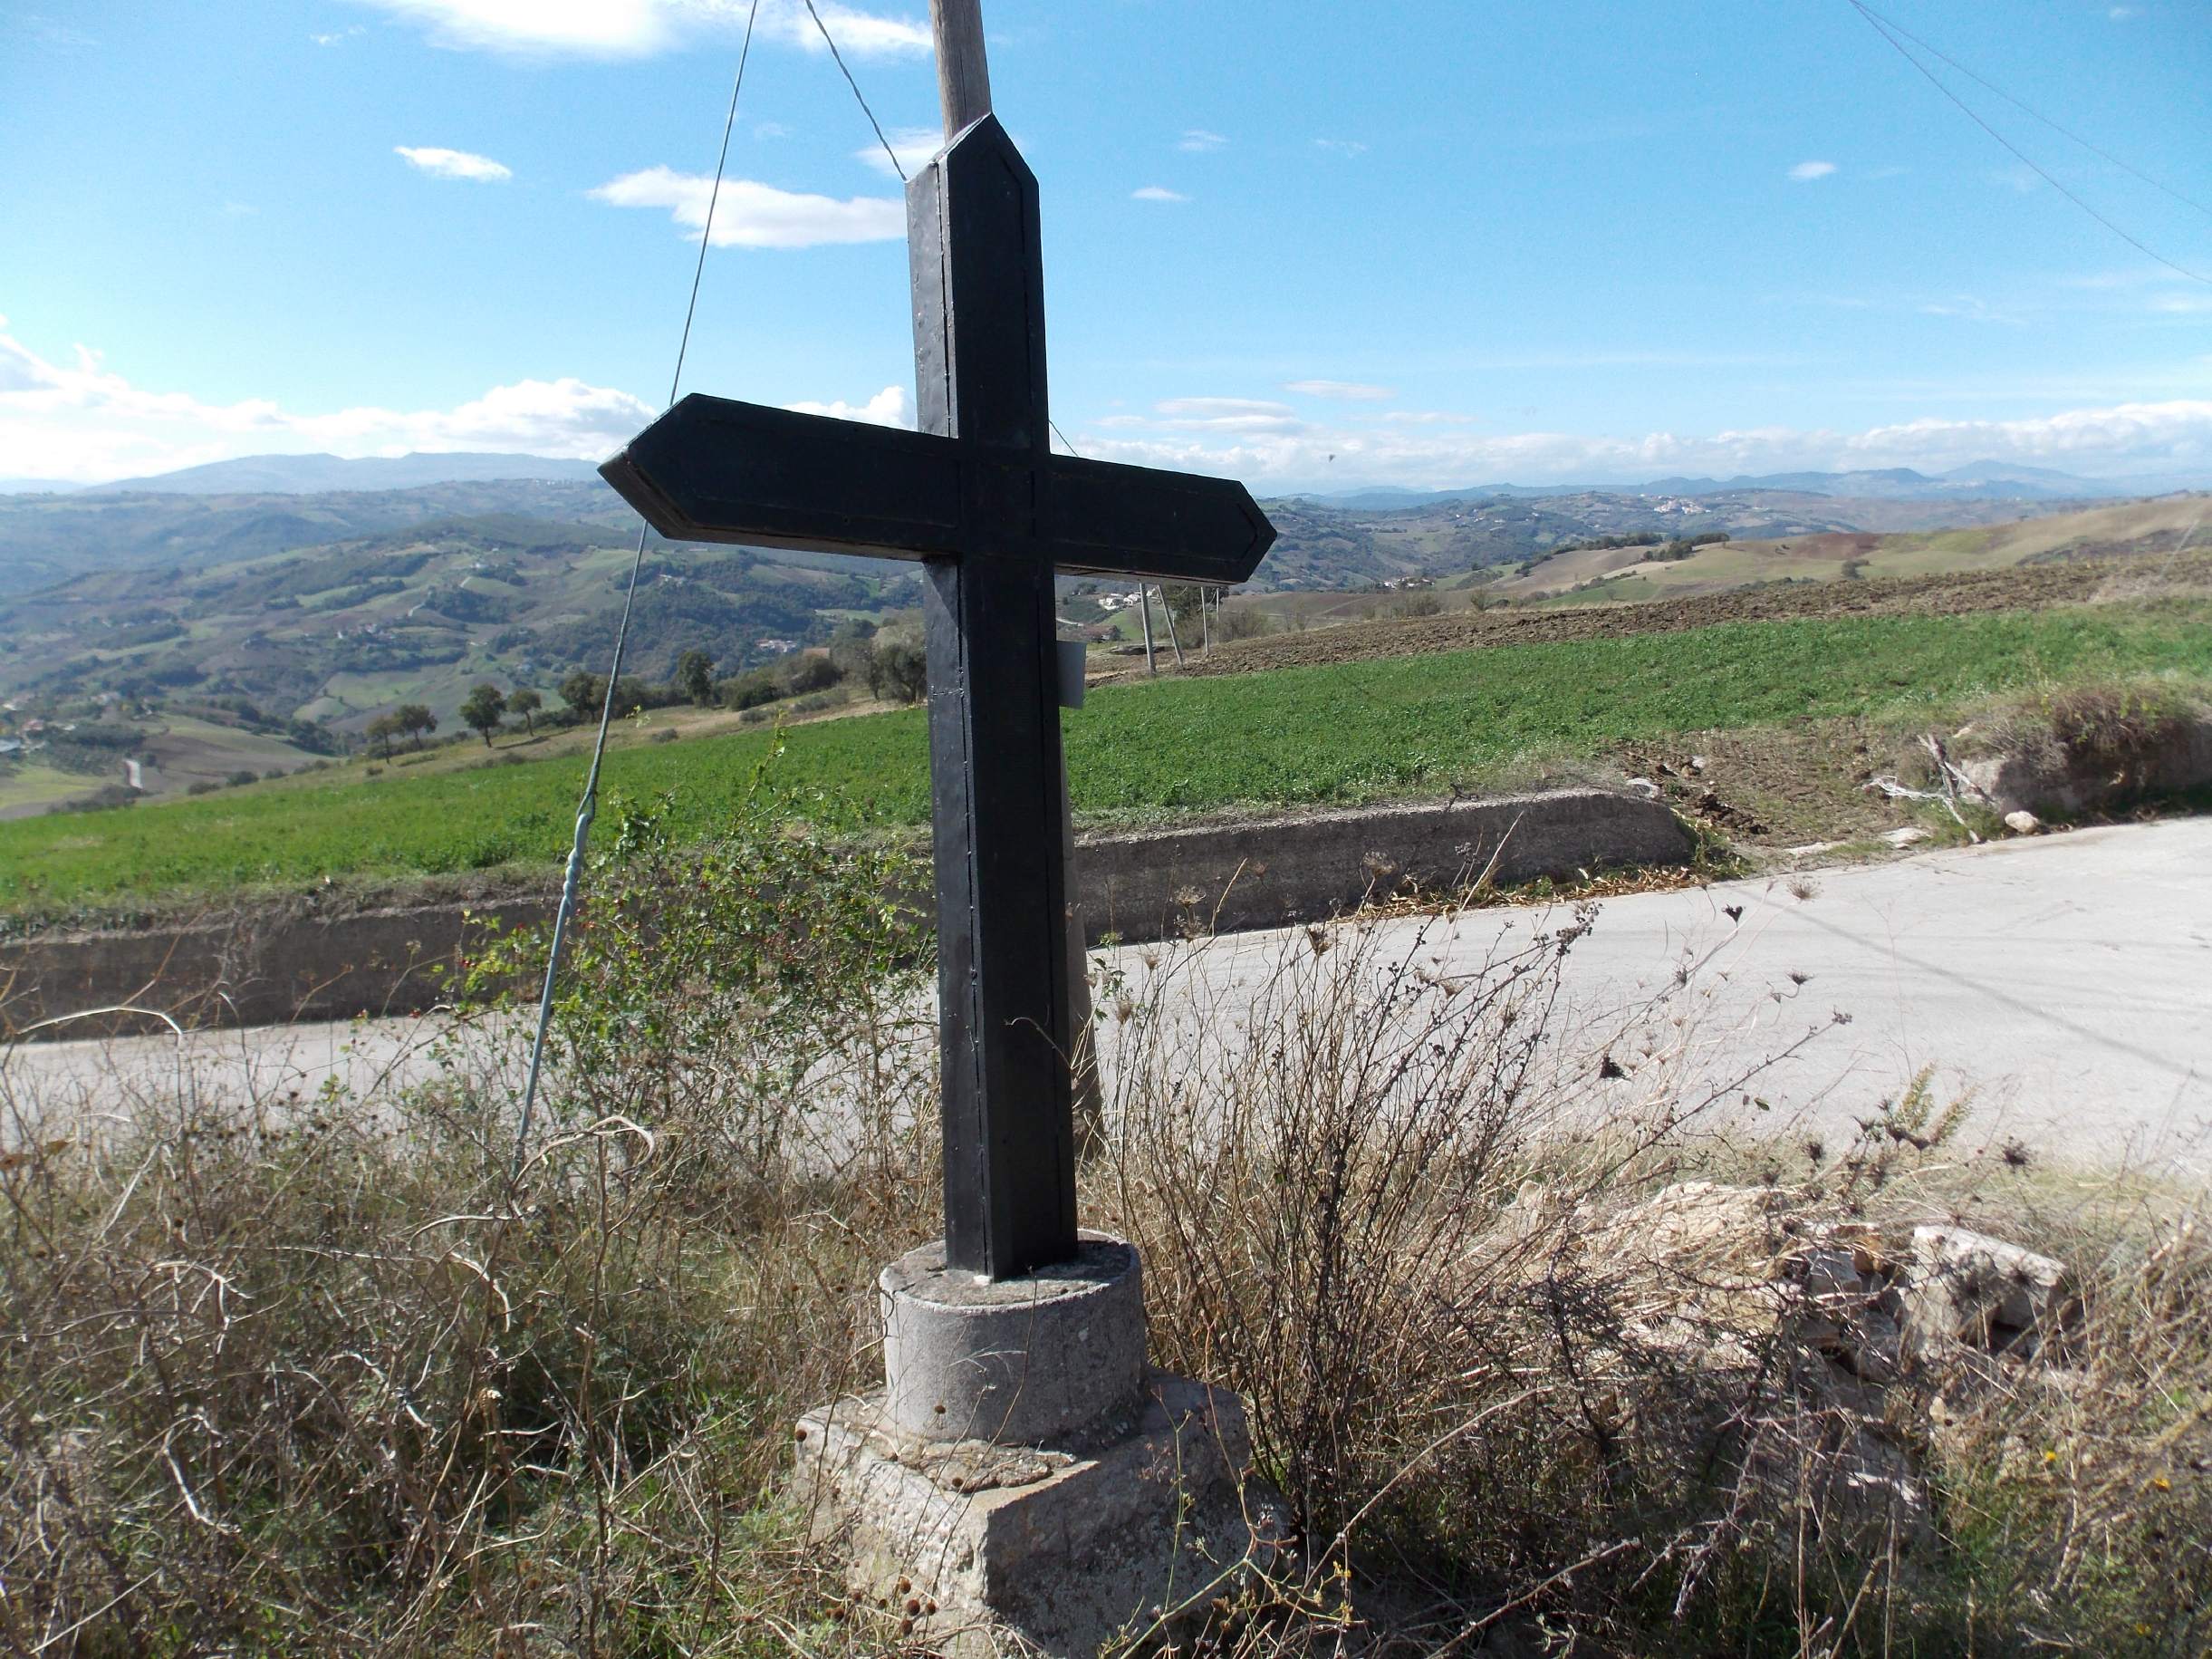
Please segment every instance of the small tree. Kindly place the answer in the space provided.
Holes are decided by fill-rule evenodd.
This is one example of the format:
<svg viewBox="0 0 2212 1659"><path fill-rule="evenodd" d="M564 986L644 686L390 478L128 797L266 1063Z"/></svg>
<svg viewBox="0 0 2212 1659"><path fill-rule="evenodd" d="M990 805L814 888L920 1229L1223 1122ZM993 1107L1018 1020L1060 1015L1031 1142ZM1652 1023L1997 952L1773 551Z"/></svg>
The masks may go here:
<svg viewBox="0 0 2212 1659"><path fill-rule="evenodd" d="M365 728L365 735L370 741L378 745L383 757L387 759L390 757L392 738L399 734L400 729L394 717L390 713L377 717Z"/></svg>
<svg viewBox="0 0 2212 1659"><path fill-rule="evenodd" d="M842 671L832 658L821 655L804 654L788 660L784 667L783 677L784 690L790 694L798 695L824 690L837 684L843 678Z"/></svg>
<svg viewBox="0 0 2212 1659"><path fill-rule="evenodd" d="M878 631L875 623L864 618L849 618L839 625L829 643L830 659L843 676L863 678L867 677L873 640Z"/></svg>
<svg viewBox="0 0 2212 1659"><path fill-rule="evenodd" d="M412 737L417 749L421 749L424 737L437 730L438 719L428 708L420 704L403 704L392 711L391 718L399 733Z"/></svg>
<svg viewBox="0 0 2212 1659"><path fill-rule="evenodd" d="M470 692L461 707L460 713L466 724L477 730L484 739L487 748L491 747L493 732L497 729L508 705L506 698L495 684L487 681L477 684Z"/></svg>
<svg viewBox="0 0 2212 1659"><path fill-rule="evenodd" d="M678 658L674 683L694 705L702 708L712 707L716 699L712 659L704 651L695 648L684 651Z"/></svg>
<svg viewBox="0 0 2212 1659"><path fill-rule="evenodd" d="M909 703L921 700L927 690L926 653L920 642L902 637L879 635L873 645L867 675L871 694Z"/></svg>
<svg viewBox="0 0 2212 1659"><path fill-rule="evenodd" d="M717 691L723 706L733 710L742 710L765 705L776 699L782 693L774 670L766 667L758 667L721 682Z"/></svg>
<svg viewBox="0 0 2212 1659"><path fill-rule="evenodd" d="M572 672L563 680L558 689L560 697L578 717L586 717L598 713L604 701L606 684L604 678L581 669Z"/></svg>
<svg viewBox="0 0 2212 1659"><path fill-rule="evenodd" d="M526 734L534 735L534 715L543 707L543 700L539 692L530 687L517 687L506 699L506 711L524 719Z"/></svg>

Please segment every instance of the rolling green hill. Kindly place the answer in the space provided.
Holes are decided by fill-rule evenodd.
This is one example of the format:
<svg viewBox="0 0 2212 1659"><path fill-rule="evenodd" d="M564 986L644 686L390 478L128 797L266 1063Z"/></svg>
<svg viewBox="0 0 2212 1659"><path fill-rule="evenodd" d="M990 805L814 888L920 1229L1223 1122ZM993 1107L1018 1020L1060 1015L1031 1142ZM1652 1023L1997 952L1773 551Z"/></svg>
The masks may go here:
<svg viewBox="0 0 2212 1659"><path fill-rule="evenodd" d="M1594 548L1553 555L1486 590L1492 596L1535 602L1618 603L1708 593L1780 581L1824 581L1986 570L2069 559L2173 552L2203 544L2212 495L2183 494L1981 526L1877 534L1836 531L1736 539L1696 548L1686 558L1668 558L1661 547Z"/></svg>
<svg viewBox="0 0 2212 1659"><path fill-rule="evenodd" d="M485 679L551 687L572 666L605 667L634 551L633 532L622 526L492 514L435 518L399 531L226 562L99 572L0 603L0 687L15 699L61 699L112 693L133 702L241 697L276 718L324 721L347 731L399 701L418 701L448 717L473 683ZM630 641L630 668L650 678L666 675L681 650L704 649L730 672L825 636L840 614L880 612L918 602L912 574L903 566L661 545L648 553Z"/></svg>
<svg viewBox="0 0 2212 1659"><path fill-rule="evenodd" d="M1078 812L1095 821L1151 821L1232 809L1350 803L1474 786L1682 733L1770 728L1834 718L1916 717L1996 691L2153 673L2189 686L2212 683L2212 617L2200 599L1951 616L1878 615L1730 623L1683 632L1576 639L1099 688L1066 721L1070 776ZM359 876L391 879L516 866L547 873L566 846L584 762L581 751L532 763L520 750L484 757L471 768L348 766L197 799L91 815L0 823L0 911L51 915ZM824 721L781 734L780 782L828 788L879 825L917 825L928 813L926 727L921 711ZM609 759L607 818L615 823L627 805L652 811L679 835L708 834L769 757L778 734L755 728L668 744L628 740Z"/></svg>
<svg viewBox="0 0 2212 1659"><path fill-rule="evenodd" d="M144 740L131 754L71 756L34 747L0 757L0 815L35 811L139 781L157 796L302 764L400 704L426 705L447 730L473 684L532 685L549 699L565 673L608 663L637 532L630 510L600 482L553 477L441 482L403 489L236 495L116 490L0 498L0 739L35 717L134 722ZM1397 507L1339 507L1300 499L1268 504L1282 534L1241 604L1298 625L1385 613L1406 602L1378 592L1381 584L1422 584L1445 609L1500 597L1537 603L1650 598L1774 582L1999 564L2170 540L2203 498L2127 504L1993 526L1991 519L2026 511L2018 501L1854 499L1779 490L1714 488L1692 497L1587 491L1425 500ZM626 668L662 679L684 650L705 651L724 677L825 640L846 617L881 619L919 603L915 569L891 562L649 543ZM1678 562L1655 561L1641 548L1555 549L1593 540L1725 533L1735 538ZM1106 618L1096 600L1118 584L1070 582L1063 595L1072 621Z"/></svg>
<svg viewBox="0 0 2212 1659"><path fill-rule="evenodd" d="M403 489L295 493L193 495L123 491L0 496L0 596L24 593L98 571L186 569L391 532L445 516L515 513L562 522L636 523L613 493L597 481L507 480L437 484Z"/></svg>

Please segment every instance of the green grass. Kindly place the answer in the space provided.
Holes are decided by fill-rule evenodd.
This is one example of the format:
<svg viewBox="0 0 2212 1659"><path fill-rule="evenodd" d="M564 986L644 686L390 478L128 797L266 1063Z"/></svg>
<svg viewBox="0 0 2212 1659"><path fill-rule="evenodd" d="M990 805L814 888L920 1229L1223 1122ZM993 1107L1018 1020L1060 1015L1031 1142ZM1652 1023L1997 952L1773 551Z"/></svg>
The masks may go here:
<svg viewBox="0 0 2212 1659"><path fill-rule="evenodd" d="M1676 733L1943 709L1989 692L2150 673L2212 682L2212 603L2191 602L1959 617L1875 617L1732 624L1682 633L1505 647L1344 665L1100 689L1065 725L1077 811L1095 820L1145 821L1233 809L1349 804L1478 785L1531 765L1603 754L1614 745ZM123 812L0 823L0 908L57 913L332 877L402 877L555 862L566 849L584 761L576 755L516 765L309 785L293 781ZM880 824L918 825L928 811L924 716L915 710L813 724L785 734L782 779L842 794ZM764 730L617 751L605 775L608 797L645 803L667 794L675 827L698 834L726 818L775 740Z"/></svg>
<svg viewBox="0 0 2212 1659"><path fill-rule="evenodd" d="M109 779L104 775L97 777L66 771L34 760L0 767L0 809L41 807L89 795Z"/></svg>

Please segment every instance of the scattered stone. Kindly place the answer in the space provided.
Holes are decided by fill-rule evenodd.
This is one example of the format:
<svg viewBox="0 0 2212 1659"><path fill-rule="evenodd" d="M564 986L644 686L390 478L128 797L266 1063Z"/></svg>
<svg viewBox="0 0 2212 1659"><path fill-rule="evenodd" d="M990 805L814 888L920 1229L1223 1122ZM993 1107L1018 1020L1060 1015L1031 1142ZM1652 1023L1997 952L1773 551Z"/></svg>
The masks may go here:
<svg viewBox="0 0 2212 1659"><path fill-rule="evenodd" d="M1731 1186L1706 1180L1672 1184L1623 1216L1621 1231L1641 1238L1644 1247L1657 1259L1726 1257L1741 1270L1770 1278L1781 1236L1780 1220L1787 1202L1784 1195L1774 1188Z"/></svg>
<svg viewBox="0 0 2212 1659"><path fill-rule="evenodd" d="M2042 827L2041 821L2032 813L2023 808L2006 813L2003 821L2006 829L2015 834L2031 835L2038 833Z"/></svg>
<svg viewBox="0 0 2212 1659"><path fill-rule="evenodd" d="M1727 1447L1762 1524L1797 1526L1814 1517L1833 1541L1861 1548L1929 1548L1936 1543L1929 1493L1914 1449L1921 1435L1943 1433L1949 1391L1987 1387L2002 1355L2017 1384L2081 1385L2046 1365L2018 1372L2008 1362L2034 1355L2074 1309L2065 1264L2005 1241L1956 1227L1893 1228L1864 1220L1817 1220L1795 1213L1802 1199L1785 1188L1679 1182L1639 1203L1612 1210L1528 1184L1507 1210L1500 1243L1519 1249L1536 1273L1601 1272L1651 1310L1628 1322L1631 1360L1622 1373L1645 1379L1611 1395L1609 1408L1633 1416L1649 1398L1661 1416L1678 1408L1682 1378L1700 1374L1735 1413ZM1528 1253L1528 1239L1558 1229L1558 1247ZM1910 1388L1899 1384L1909 1363L1922 1371Z"/></svg>
<svg viewBox="0 0 2212 1659"><path fill-rule="evenodd" d="M1700 793L1694 805L1697 812L1720 826L1751 836L1764 835L1768 833L1766 825L1753 814L1725 800L1709 787Z"/></svg>
<svg viewBox="0 0 2212 1659"><path fill-rule="evenodd" d="M1661 787L1652 779L1639 776L1627 779L1627 788L1647 799L1657 800L1661 796Z"/></svg>
<svg viewBox="0 0 2212 1659"><path fill-rule="evenodd" d="M1885 833L1880 839L1893 848L1902 849L1932 839L1933 832L1918 825L1908 825Z"/></svg>
<svg viewBox="0 0 2212 1659"><path fill-rule="evenodd" d="M2024 1358L2032 1355L2069 1315L2074 1305L2070 1271L2062 1261L1960 1227L1924 1226L1913 1230L1911 1264L1899 1280L1906 1349L1918 1357L1931 1358L1957 1346Z"/></svg>
<svg viewBox="0 0 2212 1659"><path fill-rule="evenodd" d="M1706 756L1694 755L1689 758L1688 768L1692 773L1702 774L1707 769L1710 763Z"/></svg>

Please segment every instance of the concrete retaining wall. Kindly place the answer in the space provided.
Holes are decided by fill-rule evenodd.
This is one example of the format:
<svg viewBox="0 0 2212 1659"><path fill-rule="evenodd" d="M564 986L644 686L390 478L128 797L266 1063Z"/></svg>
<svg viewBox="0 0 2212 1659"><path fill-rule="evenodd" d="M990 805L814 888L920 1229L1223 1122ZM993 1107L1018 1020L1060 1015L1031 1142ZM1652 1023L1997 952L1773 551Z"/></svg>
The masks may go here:
<svg viewBox="0 0 2212 1659"><path fill-rule="evenodd" d="M1650 800L1592 789L1573 789L1460 803L1328 813L1086 840L1078 844L1075 872L1086 932L1093 942L1108 932L1128 941L1175 936L1192 931L1244 931L1324 919L1355 909L1371 892L1385 895L1411 884L1430 892L1463 886L1496 859L1495 882L1508 884L1621 867L1679 865L1692 857L1694 838L1670 811Z"/></svg>
<svg viewBox="0 0 2212 1659"><path fill-rule="evenodd" d="M1168 831L1086 837L1075 849L1075 883L1087 936L1138 940L1201 931L1239 931L1327 918L1354 909L1371 892L1450 888L1496 859L1495 880L1514 883L1617 867L1680 864L1692 856L1693 837L1665 807L1640 798L1583 788L1458 804L1307 815ZM554 900L551 893L473 906L445 904L321 916L304 905L260 906L189 925L128 931L56 933L0 945L0 1030L127 1003L159 1008L195 1025L253 1025L418 1012L437 1003L470 930L467 917L495 917L507 930L547 921ZM77 1037L146 1025L127 1017L72 1024L54 1035Z"/></svg>

